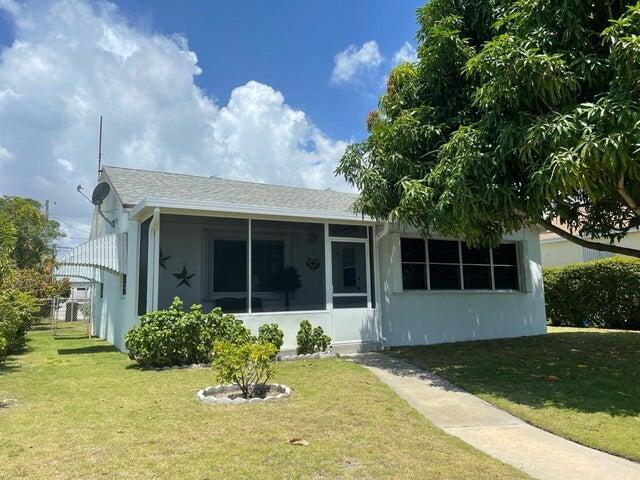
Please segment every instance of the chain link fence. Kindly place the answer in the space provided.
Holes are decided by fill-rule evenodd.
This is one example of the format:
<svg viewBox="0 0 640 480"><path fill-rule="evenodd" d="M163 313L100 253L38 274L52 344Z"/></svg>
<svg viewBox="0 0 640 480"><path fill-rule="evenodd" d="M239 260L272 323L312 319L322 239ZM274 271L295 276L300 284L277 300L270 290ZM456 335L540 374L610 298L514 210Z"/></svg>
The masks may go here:
<svg viewBox="0 0 640 480"><path fill-rule="evenodd" d="M92 310L90 298L56 297L37 300L40 309L37 318L30 326L30 330L51 330L52 334L56 336L62 335L67 331L81 332L85 332L88 337L91 333Z"/></svg>

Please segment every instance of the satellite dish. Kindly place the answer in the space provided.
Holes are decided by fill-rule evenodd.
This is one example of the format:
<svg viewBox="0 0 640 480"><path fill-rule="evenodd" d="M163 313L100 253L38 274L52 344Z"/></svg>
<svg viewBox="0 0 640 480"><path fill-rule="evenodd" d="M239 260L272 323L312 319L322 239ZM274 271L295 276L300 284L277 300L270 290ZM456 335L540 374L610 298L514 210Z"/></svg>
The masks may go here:
<svg viewBox="0 0 640 480"><path fill-rule="evenodd" d="M110 192L110 185L106 182L101 182L96 185L93 191L91 201L94 205L99 206L101 205Z"/></svg>

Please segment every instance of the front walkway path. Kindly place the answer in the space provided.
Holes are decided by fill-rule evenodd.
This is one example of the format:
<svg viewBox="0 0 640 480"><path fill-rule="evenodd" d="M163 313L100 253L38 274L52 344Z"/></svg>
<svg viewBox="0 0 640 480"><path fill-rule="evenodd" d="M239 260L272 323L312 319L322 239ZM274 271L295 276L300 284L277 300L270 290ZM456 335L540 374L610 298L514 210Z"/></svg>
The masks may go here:
<svg viewBox="0 0 640 480"><path fill-rule="evenodd" d="M389 355L374 353L355 356L354 360L368 368L425 417L446 432L460 438L476 448L541 480L619 480L640 479L640 464L598 451L578 444L536 428L465 391L434 374Z"/></svg>

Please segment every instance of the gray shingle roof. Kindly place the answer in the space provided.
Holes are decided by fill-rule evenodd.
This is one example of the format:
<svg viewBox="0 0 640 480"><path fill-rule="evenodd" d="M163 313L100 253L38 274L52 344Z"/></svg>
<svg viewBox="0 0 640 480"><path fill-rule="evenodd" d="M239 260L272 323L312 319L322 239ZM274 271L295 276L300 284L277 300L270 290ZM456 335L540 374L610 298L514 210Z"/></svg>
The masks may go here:
<svg viewBox="0 0 640 480"><path fill-rule="evenodd" d="M167 200L174 200L215 202L245 206L284 208L332 213L352 213L351 207L357 195L340 192L239 181L219 178L161 172L110 166L103 166L103 173L111 183L122 202L126 206L133 206L143 199L149 197Z"/></svg>

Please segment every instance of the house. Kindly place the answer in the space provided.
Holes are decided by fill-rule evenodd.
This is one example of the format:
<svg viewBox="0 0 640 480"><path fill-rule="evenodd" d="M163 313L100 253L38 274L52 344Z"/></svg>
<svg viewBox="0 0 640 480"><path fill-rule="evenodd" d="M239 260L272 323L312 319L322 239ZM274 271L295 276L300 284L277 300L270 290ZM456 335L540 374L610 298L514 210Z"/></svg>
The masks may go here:
<svg viewBox="0 0 640 480"><path fill-rule="evenodd" d="M542 265L545 267L568 265L593 260L612 257L616 254L610 252L600 251L578 245L563 238L552 232L547 231L540 234L540 244ZM617 245L636 249L640 249L640 230L631 230ZM591 240L606 243L606 240L588 239Z"/></svg>
<svg viewBox="0 0 640 480"><path fill-rule="evenodd" d="M91 297L91 289L92 283L84 280L76 281L71 283L70 296L71 299L88 301Z"/></svg>
<svg viewBox="0 0 640 480"><path fill-rule="evenodd" d="M208 310L218 306L242 319L254 331L264 323L277 322L284 331L284 349L294 349L299 325L305 318L331 335L335 352L371 351L383 347L543 334L546 329L538 231L529 229L508 235L496 249L470 248L464 243L450 238L421 238L414 229L393 224L383 224L352 212L354 195L327 190L316 190L107 166L99 174L99 183L94 192L95 209L90 239L60 260L56 275L87 279L95 283L93 333L124 349L124 336L145 312L167 307L177 295L188 305L198 303Z"/></svg>

